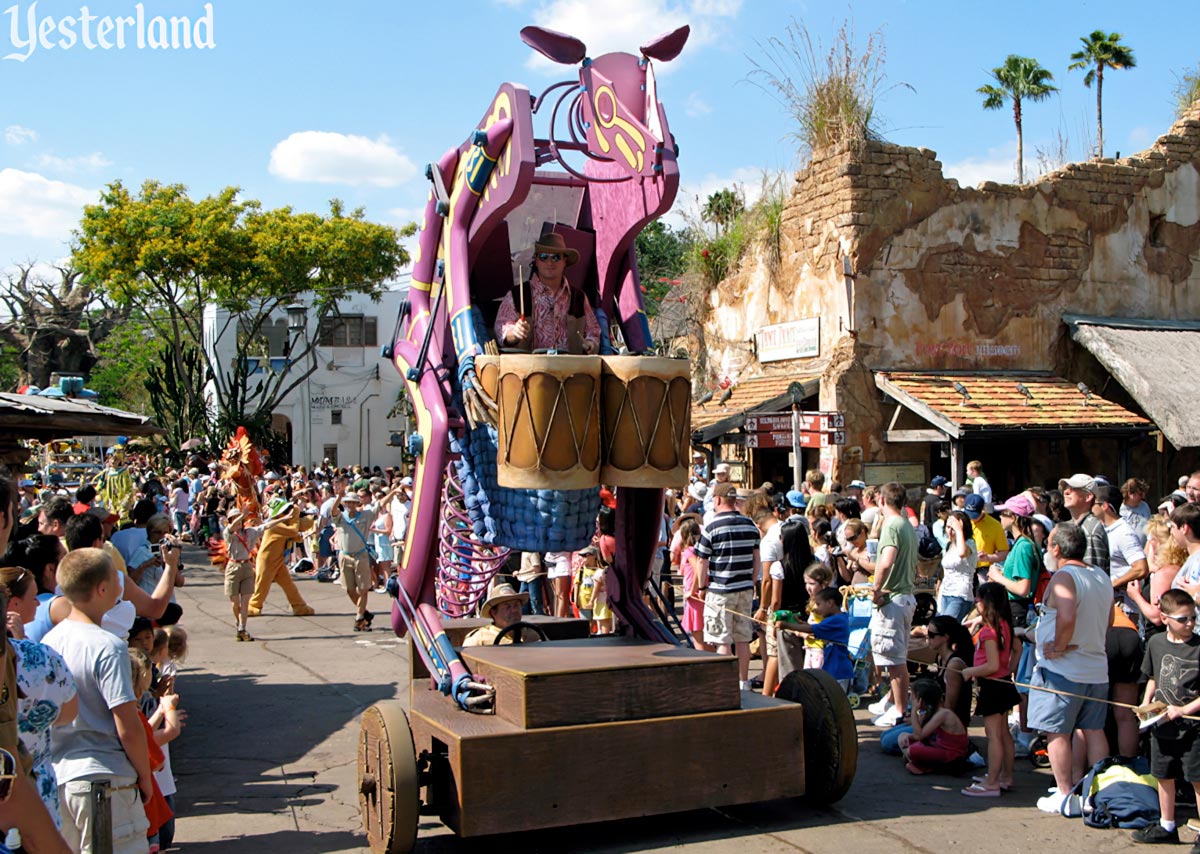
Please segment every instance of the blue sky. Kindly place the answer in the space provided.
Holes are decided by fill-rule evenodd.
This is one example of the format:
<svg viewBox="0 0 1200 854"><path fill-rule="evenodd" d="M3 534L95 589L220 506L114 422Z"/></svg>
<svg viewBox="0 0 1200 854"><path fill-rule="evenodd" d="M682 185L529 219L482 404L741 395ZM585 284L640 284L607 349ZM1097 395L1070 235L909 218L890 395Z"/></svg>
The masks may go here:
<svg viewBox="0 0 1200 854"><path fill-rule="evenodd" d="M968 184L1014 176L1015 137L1010 110L983 112L976 89L1009 52L1033 56L1054 73L1062 94L1026 109L1026 170L1037 172L1036 150L1065 135L1074 160L1082 156L1094 127L1094 95L1066 65L1081 36L1095 28L1121 32L1136 52L1139 68L1105 76L1106 150L1132 154L1166 131L1173 117L1172 89L1178 76L1200 60L1190 13L1148 15L1138 3L1058 1L991 4L952 2L779 2L768 0L468 0L414 4L380 0L211 0L213 49L139 50L129 29L125 49L86 49L77 19L73 47L23 48L31 2L0 7L0 57L30 53L25 61L0 58L0 264L64 259L71 228L101 187L116 178L135 188L146 178L185 183L196 198L233 184L266 205L323 211L332 196L365 208L370 219L399 224L415 217L426 195L422 166L467 136L502 80L522 82L536 92L575 73L539 60L519 41L518 30L528 22L567 31L586 42L592 55L636 46L686 21L694 36L679 59L659 67L659 90L681 149L682 206L736 180L753 196L762 171L794 170L801 164L784 109L748 80L752 57L795 16L826 47L844 18L851 18L860 43L882 26L887 50L886 75L894 87L879 104L892 141L936 150L948 174ZM144 19L159 15L205 17L203 0L143 0ZM32 11L37 21L81 16L80 0L40 0ZM91 0L87 11L93 16L136 16L135 0Z"/></svg>

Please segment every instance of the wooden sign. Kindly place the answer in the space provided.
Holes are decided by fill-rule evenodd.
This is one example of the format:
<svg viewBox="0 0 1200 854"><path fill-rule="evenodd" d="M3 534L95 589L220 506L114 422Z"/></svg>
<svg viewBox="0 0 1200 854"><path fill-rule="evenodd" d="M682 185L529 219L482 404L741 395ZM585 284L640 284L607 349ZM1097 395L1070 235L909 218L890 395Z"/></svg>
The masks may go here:
<svg viewBox="0 0 1200 854"><path fill-rule="evenodd" d="M746 447L751 448L766 449L793 448L793 435L790 429L786 431L776 431L749 433L746 437ZM841 431L832 432L799 432L799 447L814 449L845 444L845 433Z"/></svg>
<svg viewBox="0 0 1200 854"><path fill-rule="evenodd" d="M809 432L824 432L840 430L845 427L844 414L840 412L801 412L799 418L799 430ZM767 415L750 415L746 417L745 428L748 433L790 431L792 427L792 413Z"/></svg>

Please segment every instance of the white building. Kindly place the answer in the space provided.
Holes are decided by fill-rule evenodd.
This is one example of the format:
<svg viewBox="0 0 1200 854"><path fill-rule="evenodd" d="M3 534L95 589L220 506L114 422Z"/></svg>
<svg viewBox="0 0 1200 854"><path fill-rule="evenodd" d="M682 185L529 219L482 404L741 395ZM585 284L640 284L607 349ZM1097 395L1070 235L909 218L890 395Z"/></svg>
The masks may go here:
<svg viewBox="0 0 1200 854"><path fill-rule="evenodd" d="M236 328L226 324L228 313L210 306L204 317L205 344L215 367L232 365L237 358L254 358L260 371L281 365L288 336L317 336L310 358L316 361L316 371L281 400L272 413L275 430L290 436L293 464L311 465L326 458L340 466L360 464L384 467L401 464L401 447L409 423L402 408L396 405L405 384L392 362L381 355L381 347L389 342L401 301L407 297L407 280L398 289L385 292L377 304L365 296L347 299L339 305L340 316L330 316L317 328L315 313L304 299L302 313L293 308L290 325L288 312L279 309L263 332L269 344L270 358L244 357L238 353ZM285 388L302 370L297 364L285 384ZM292 350L299 355L305 348L298 344ZM253 373L247 382L256 382ZM217 331L225 330L218 340Z"/></svg>

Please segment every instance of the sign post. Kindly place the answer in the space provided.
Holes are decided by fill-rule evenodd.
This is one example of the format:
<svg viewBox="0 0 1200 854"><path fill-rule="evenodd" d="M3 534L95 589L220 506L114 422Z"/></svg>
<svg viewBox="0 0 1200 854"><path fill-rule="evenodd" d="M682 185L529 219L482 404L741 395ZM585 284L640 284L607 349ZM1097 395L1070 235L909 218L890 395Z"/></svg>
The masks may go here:
<svg viewBox="0 0 1200 854"><path fill-rule="evenodd" d="M801 456L801 429L800 404L793 402L791 417L792 423L792 430L793 490L802 491L803 478Z"/></svg>

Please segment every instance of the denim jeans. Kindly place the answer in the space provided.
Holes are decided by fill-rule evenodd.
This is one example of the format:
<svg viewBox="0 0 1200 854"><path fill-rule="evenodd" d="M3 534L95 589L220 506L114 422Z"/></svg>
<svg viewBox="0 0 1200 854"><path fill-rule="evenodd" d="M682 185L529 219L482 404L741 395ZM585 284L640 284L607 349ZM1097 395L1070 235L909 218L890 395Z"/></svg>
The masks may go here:
<svg viewBox="0 0 1200 854"><path fill-rule="evenodd" d="M545 615L544 600L544 590L545 576L538 576L531 581L520 581L519 593L529 593L529 601L522 606L522 613L528 615Z"/></svg>
<svg viewBox="0 0 1200 854"><path fill-rule="evenodd" d="M938 596L938 616L950 616L961 622L967 614L969 614L974 605L972 600L960 597L952 596Z"/></svg>

